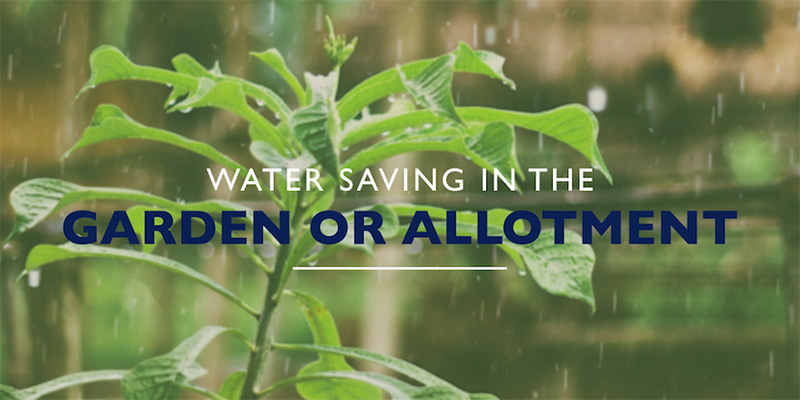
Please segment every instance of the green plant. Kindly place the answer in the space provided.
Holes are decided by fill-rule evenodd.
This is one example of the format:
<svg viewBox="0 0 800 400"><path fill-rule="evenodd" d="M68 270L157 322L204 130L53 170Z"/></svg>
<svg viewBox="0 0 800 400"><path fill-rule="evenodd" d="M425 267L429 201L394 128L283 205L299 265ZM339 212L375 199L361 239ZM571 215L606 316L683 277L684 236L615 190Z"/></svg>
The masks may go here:
<svg viewBox="0 0 800 400"><path fill-rule="evenodd" d="M371 254L372 244L354 245L352 237L312 255L313 239L306 224L314 213L331 207L340 166L359 171L391 156L416 151L440 151L464 155L480 167L498 170L507 177L519 169L514 148L514 126L550 135L580 152L610 179L596 145L598 126L593 113L579 105L570 105L537 114L478 107L456 107L450 90L454 72L476 73L497 79L513 88L515 84L502 73L503 58L491 52L473 50L463 43L454 51L434 59L416 61L369 77L337 100L338 73L357 43L335 35L328 20L329 33L324 49L334 68L328 76L305 75L305 88L291 72L276 49L251 54L279 73L291 87L301 107L294 111L272 90L240 78L224 75L216 66L209 71L185 53L173 58L175 71L135 65L118 50L104 45L91 54L92 77L81 93L99 84L119 80L140 80L169 85L173 88L165 106L170 112L202 107L215 107L232 112L249 122L252 156L266 166L280 169L290 165L319 166L329 173L320 181L326 191L292 192L279 183L277 192L264 191L277 206L291 213L291 238L289 244L280 245L272 266L248 245L236 245L269 277L263 305L259 310L201 273L167 257L151 254L155 245L144 245L140 251L103 246L67 244L35 246L28 255L24 274L60 260L90 257L132 260L176 273L215 291L257 319L257 331L253 340L234 328L212 326L204 328L167 354L146 360L127 371L100 371L72 374L23 390L0 385L2 399L34 399L68 386L104 380L121 380L123 395L129 399L161 399L177 397L184 388L215 399L256 399L278 388L294 385L304 398L379 398L381 389L396 399L427 398L490 398L494 396L470 394L408 362L360 349L341 346L333 319L322 303L310 295L285 289L292 268L350 247ZM252 215L253 210L231 202L212 200L190 203L177 202L140 191L101 187L85 187L54 179L32 179L14 189L10 199L18 215L9 240L36 225L56 211L76 202L91 200L121 200L142 203L127 210L131 220L142 220L144 210L160 209L179 217L179 211L194 210L216 213L238 209ZM550 293L582 300L595 308L590 278L595 255L576 233L566 231L566 244L554 246L551 231L543 231L540 239L529 245L504 244L499 245L521 269L527 269L538 284ZM113 105L100 105L79 142L68 153L99 142L121 139L143 139L169 144L194 152L228 169L246 168L207 144L166 131L141 125ZM246 369L230 374L217 393L190 382L206 371L194 361L208 343L223 332L237 337L251 352ZM298 300L314 337L314 344L273 343L269 324L284 294ZM275 350L318 353L318 360L304 367L297 376L262 387L260 380L269 352ZM418 210L427 210L433 218L444 219L447 209L409 204L377 205L368 208L382 214L384 237L394 236L405 228L400 221ZM356 371L346 362L347 357L378 363L413 380L414 385L386 375ZM396 93L408 93L414 102L398 100L387 113L370 115L369 104ZM489 234L499 234L508 210L494 209L488 213ZM460 234L477 235L477 214L464 213L457 227ZM263 116L249 102L261 103L281 120L276 126ZM364 148L340 164L341 149L360 143ZM441 233L447 228L443 221L435 226Z"/></svg>

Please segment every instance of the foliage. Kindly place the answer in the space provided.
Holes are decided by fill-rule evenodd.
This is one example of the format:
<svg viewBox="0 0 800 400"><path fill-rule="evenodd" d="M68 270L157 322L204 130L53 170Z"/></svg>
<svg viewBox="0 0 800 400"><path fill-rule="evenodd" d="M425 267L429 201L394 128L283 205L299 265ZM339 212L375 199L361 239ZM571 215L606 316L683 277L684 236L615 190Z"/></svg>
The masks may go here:
<svg viewBox="0 0 800 400"><path fill-rule="evenodd" d="M380 398L382 390L395 399L476 399L494 396L468 394L444 380L405 361L359 349L342 347L333 318L317 297L284 289L292 268L344 249L358 249L371 255L371 244L355 245L352 237L311 256L314 243L307 226L312 214L331 206L340 166L359 171L395 155L419 151L449 152L464 156L482 168L496 169L508 178L519 167L514 147L515 127L548 135L579 151L610 180L596 144L598 128L594 115L585 107L574 104L539 113L456 106L451 91L453 74L460 72L479 74L498 80L514 89L516 85L501 71L505 59L494 53L474 50L462 43L452 52L433 59L417 61L384 71L364 80L342 96L337 96L340 69L354 51L356 42L334 34L330 20L324 49L334 68L327 76L304 75L305 88L291 72L277 49L251 54L286 80L300 106L294 111L274 91L253 82L223 74L217 65L208 70L186 53L173 58L174 71L133 64L119 49L102 45L91 54L91 78L80 94L102 83L123 80L156 82L173 88L164 107L170 112L209 106L230 111L250 123L251 155L267 167L284 168L288 165L321 168L328 173L322 180L324 192L289 192L280 174L277 192L263 192L279 207L290 212L292 237L289 244L280 246L273 266L249 246L239 246L269 278L263 309L257 310L243 301L236 294L188 266L163 256L152 255L155 245L144 245L140 251L103 246L66 244L36 246L27 257L26 272L73 258L107 258L128 260L173 272L207 287L258 319L258 329L253 342L235 328L205 327L167 354L146 360L127 371L99 371L74 374L23 390L0 386L3 399L33 399L68 386L104 380L121 380L123 396L129 399L173 399L185 388L214 399L257 398L282 387L293 386L306 399ZM54 179L34 179L19 185L10 196L18 217L8 240L28 230L57 211L74 203L90 200L119 200L140 203L127 211L132 221L141 221L145 210L160 209L178 218L182 209L218 213L225 210L253 211L235 203L213 200L190 203L176 202L152 194L126 189L85 187ZM591 278L595 255L569 231L564 245L552 245L552 231L542 231L541 239L530 245L503 244L499 246L547 292L581 300L594 307ZM149 140L194 152L223 167L233 169L245 167L211 146L171 132L139 124L114 105L100 105L79 142L64 155L101 142L124 139ZM206 372L194 359L212 339L225 332L239 338L252 351L247 369L232 373L222 384L218 394L190 382ZM270 320L284 293L298 301L314 337L314 345L272 343ZM318 353L318 359L302 368L296 377L276 382L262 389L259 381L270 350ZM436 219L445 219L446 209L412 204L380 204L369 208L384 216L384 237L392 237L408 228L400 222L417 210L426 210ZM374 373L358 372L347 363L349 357L385 366L416 383ZM399 101L386 114L369 113L371 103L397 93L407 93L415 102ZM467 212L456 227L461 235L477 236L477 215ZM508 210L489 210L489 234L498 234ZM360 143L363 149L343 160L341 149ZM274 125L252 104L262 105L280 120ZM445 231L444 221L436 224Z"/></svg>

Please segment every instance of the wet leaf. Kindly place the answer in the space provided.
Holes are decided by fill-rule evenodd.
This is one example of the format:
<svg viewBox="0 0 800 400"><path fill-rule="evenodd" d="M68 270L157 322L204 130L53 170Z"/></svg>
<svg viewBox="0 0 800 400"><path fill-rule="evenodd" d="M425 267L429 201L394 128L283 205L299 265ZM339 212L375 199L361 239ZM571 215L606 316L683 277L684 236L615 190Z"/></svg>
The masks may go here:
<svg viewBox="0 0 800 400"><path fill-rule="evenodd" d="M217 336L223 333L234 331L230 328L215 326L210 326L202 329L184 341L169 353L146 360L138 364L121 379L123 396L129 400L154 400L179 398L182 387L187 383L205 374L207 371L195 361L202 350Z"/></svg>

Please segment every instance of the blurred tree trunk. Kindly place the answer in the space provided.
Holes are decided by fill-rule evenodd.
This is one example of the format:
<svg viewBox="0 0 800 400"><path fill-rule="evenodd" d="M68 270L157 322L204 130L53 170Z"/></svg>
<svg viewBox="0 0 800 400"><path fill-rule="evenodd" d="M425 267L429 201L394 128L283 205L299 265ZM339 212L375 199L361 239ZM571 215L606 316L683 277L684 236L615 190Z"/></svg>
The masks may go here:
<svg viewBox="0 0 800 400"><path fill-rule="evenodd" d="M404 302L405 288L405 275L410 272L398 271L373 271L369 273L374 283L367 286L364 315L362 322L361 347L380 353L400 357L402 338L401 326L402 312L401 306ZM426 27L431 30L431 25L419 20L418 15L407 13L393 18L405 18L406 21L393 23L390 28L395 30L389 37L399 38L396 46L386 45L383 58L401 64L424 57L426 47L432 43L424 38L431 34L424 29L404 29L408 26ZM375 258L378 266L401 266L408 263L408 258L402 246L375 246ZM404 154L382 162L376 166L389 170L396 168L406 168L418 165L419 156L415 154ZM414 201L407 193L394 189L390 191L379 191L375 203ZM390 373L385 367L370 363L363 363L362 369L373 372ZM427 3L417 4L432 11L434 7ZM422 12L423 16L431 12Z"/></svg>
<svg viewBox="0 0 800 400"><path fill-rule="evenodd" d="M36 383L70 373L79 372L82 368L82 317L81 288L82 274L77 262L66 262L57 268L45 269L42 273L41 287L31 290L30 300L33 352L33 378ZM62 65L60 79L56 91L58 108L53 115L57 131L55 148L58 157L73 144L77 133L84 125L83 100L74 100L75 95L82 86L87 73L89 26L89 2L72 1L60 3L64 13L60 45ZM81 387L72 387L66 391L58 393L56 397L81 398Z"/></svg>
<svg viewBox="0 0 800 400"><path fill-rule="evenodd" d="M242 2L223 9L221 26L224 27L227 40L221 64L224 73L233 76L245 77L246 68L248 59L248 38L246 30L246 20L249 16L250 4ZM227 282L235 281L233 274L241 272L240 266L235 264L242 261L236 254L236 249L223 244L205 266L205 273L215 281L226 287L231 287ZM204 351L204 357L211 362L207 365L216 365L204 379L207 383L207 387L213 388L221 383L228 372L225 362L229 360L223 350L223 341L213 341ZM211 124L213 128L210 133L209 141L214 142L229 134L235 129L244 125L243 121L237 116L229 112L218 110L214 114ZM226 325L225 317L228 304L220 301L215 297L207 296L202 299L201 309L205 310L205 316L204 325ZM206 197L215 197L216 193L212 191L210 186L206 186Z"/></svg>
<svg viewBox="0 0 800 400"><path fill-rule="evenodd" d="M788 307L786 327L787 331L785 352L787 364L785 371L785 377L786 381L785 390L776 395L792 398L800 396L800 333L798 317L798 307L800 307L800 290L798 290L800 269L800 227L798 223L800 219L800 170L794 168L789 174L782 187L782 192L783 211L780 215L782 225L785 253L785 273L784 284L787 289Z"/></svg>

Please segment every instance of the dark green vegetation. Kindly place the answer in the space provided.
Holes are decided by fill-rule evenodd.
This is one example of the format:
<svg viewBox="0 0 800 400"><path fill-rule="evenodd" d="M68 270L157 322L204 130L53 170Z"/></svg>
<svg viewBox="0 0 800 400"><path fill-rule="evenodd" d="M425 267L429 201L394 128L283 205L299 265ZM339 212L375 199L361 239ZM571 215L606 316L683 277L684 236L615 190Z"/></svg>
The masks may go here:
<svg viewBox="0 0 800 400"><path fill-rule="evenodd" d="M373 75L342 96L337 96L340 70L355 49L355 42L334 34L330 21L324 49L334 68L327 76L305 74L305 88L287 68L283 58L275 49L251 54L284 77L301 107L292 111L283 99L268 88L243 79L223 74L218 66L208 70L185 53L173 58L175 71L133 64L118 49L104 45L91 54L92 77L81 92L103 83L122 80L150 81L173 87L165 105L168 112L210 107L226 110L248 121L252 156L267 167L280 168L289 165L319 166L330 174L321 181L328 187L335 186L338 167L347 167L357 171L399 154L423 151L448 152L467 157L476 165L509 174L513 169L520 170L514 148L515 126L552 136L578 151L610 179L596 145L598 123L591 111L576 104L537 114L480 107L456 107L450 86L456 71L484 75L514 87L514 83L502 73L503 58L494 53L474 50L462 43L452 52L433 59L417 61ZM108 380L121 380L123 395L129 399L163 399L177 397L182 390L190 390L215 399L255 399L280 388L295 385L302 396L309 399L379 398L382 390L395 399L476 399L494 396L468 393L406 361L355 348L342 347L331 315L320 301L308 294L285 289L293 267L313 262L319 258L351 247L371 254L371 245L354 245L352 238L314 253L315 242L306 228L309 216L332 205L332 192L264 192L278 208L290 211L292 236L289 245L279 245L272 266L253 248L242 244L236 247L269 278L262 307L254 307L230 290L185 264L152 253L154 245L137 250L89 245L37 245L27 256L26 273L46 265L76 258L102 258L131 261L176 273L212 290L257 320L257 332L252 339L235 328L208 326L190 336L169 353L142 361L129 370L104 370L70 375L25 389L0 386L4 399L33 399L72 385ZM145 210L160 209L179 215L182 210L200 210L213 213L234 209L252 213L252 209L236 203L214 200L189 203L175 201L140 191L102 187L86 187L54 179L37 178L23 183L10 194L18 218L9 238L16 237L63 208L84 200L118 200L141 203L128 210L131 219L141 218ZM573 231L567 231L564 245L548 245L548 241L528 245L498 246L546 291L584 301L595 309L591 280L595 254ZM139 124L114 105L100 105L79 142L69 152L102 142L123 139L144 139L178 147L198 154L226 168L245 168L212 146L165 130ZM239 339L250 355L245 369L230 374L217 392L191 383L207 371L195 360L212 339L224 334ZM273 337L273 316L284 295L297 299L313 334L314 345L277 343ZM290 351L317 354L319 359L305 366L294 378L263 384L261 380L270 351ZM435 217L443 220L446 209L408 204L378 204L367 208L382 214L384 237L393 237L404 230L403 220L423 206ZM414 384L383 374L355 370L346 362L347 358L377 363L410 379ZM386 114L370 114L369 104L397 93L407 93L414 101L398 100ZM468 217L457 226L460 235L476 235L477 224ZM490 213L489 225L499 226L510 211L497 209ZM263 105L279 119L275 125L251 104ZM342 149L359 144L363 149L343 160Z"/></svg>

